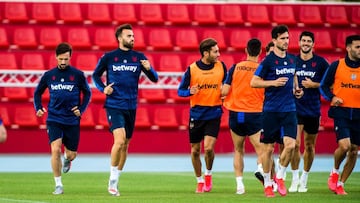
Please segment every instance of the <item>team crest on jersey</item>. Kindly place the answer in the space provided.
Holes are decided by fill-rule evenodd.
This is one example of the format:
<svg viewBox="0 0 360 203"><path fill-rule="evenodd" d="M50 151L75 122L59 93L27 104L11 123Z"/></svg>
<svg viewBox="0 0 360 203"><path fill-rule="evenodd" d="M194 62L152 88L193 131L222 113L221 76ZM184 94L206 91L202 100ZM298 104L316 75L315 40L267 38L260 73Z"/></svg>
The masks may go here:
<svg viewBox="0 0 360 203"><path fill-rule="evenodd" d="M311 66L314 68L316 67L317 63L316 62L312 62Z"/></svg>
<svg viewBox="0 0 360 203"><path fill-rule="evenodd" d="M59 81L64 82L64 78L60 78L62 79Z"/></svg>
<svg viewBox="0 0 360 203"><path fill-rule="evenodd" d="M279 64L278 60L275 60L275 64L278 65Z"/></svg>
<svg viewBox="0 0 360 203"><path fill-rule="evenodd" d="M284 65L288 65L287 61L284 61Z"/></svg>
<svg viewBox="0 0 360 203"><path fill-rule="evenodd" d="M123 63L127 63L127 60L125 59L124 58Z"/></svg>
<svg viewBox="0 0 360 203"><path fill-rule="evenodd" d="M303 63L302 68L306 68L306 64L304 64Z"/></svg>
<svg viewBox="0 0 360 203"><path fill-rule="evenodd" d="M116 62L119 60L118 57L115 57L114 60Z"/></svg>
<svg viewBox="0 0 360 203"><path fill-rule="evenodd" d="M72 74L70 77L69 75L69 80L72 81L74 81L75 78Z"/></svg>
<svg viewBox="0 0 360 203"><path fill-rule="evenodd" d="M351 73L351 78L352 80L356 80L357 76L357 75L353 73L352 75Z"/></svg>
<svg viewBox="0 0 360 203"><path fill-rule="evenodd" d="M56 78L57 77L53 75L52 78L52 80L55 80Z"/></svg>
<svg viewBox="0 0 360 203"><path fill-rule="evenodd" d="M133 56L132 59L133 62L136 62L137 61L137 57L135 56Z"/></svg>

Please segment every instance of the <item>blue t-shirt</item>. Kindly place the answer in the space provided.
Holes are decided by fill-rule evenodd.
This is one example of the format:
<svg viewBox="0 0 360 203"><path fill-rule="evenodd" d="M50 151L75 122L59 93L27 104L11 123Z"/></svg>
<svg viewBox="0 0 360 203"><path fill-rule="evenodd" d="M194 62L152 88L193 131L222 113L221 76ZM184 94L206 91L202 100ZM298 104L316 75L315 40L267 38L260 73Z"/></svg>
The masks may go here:
<svg viewBox="0 0 360 203"><path fill-rule="evenodd" d="M324 58L314 54L312 58L306 61L302 60L298 54L297 59L297 69L296 73L298 78L299 83L299 87L303 89L304 94L300 99L295 99L296 103L296 110L298 115L305 116L315 117L320 116L320 107L321 105L319 88L304 88L300 82L306 78L310 79L314 82L320 83L323 76L325 72L329 65L327 61Z"/></svg>
<svg viewBox="0 0 360 203"><path fill-rule="evenodd" d="M275 80L281 77L287 77L288 80L285 86L277 87L272 86L265 89L265 94L263 110L265 112L289 112L296 111L296 109L293 92L294 78L295 73L296 69L296 60L295 56L287 53L285 57L281 58L277 56L272 52L260 63L254 75L258 76L264 80Z"/></svg>
<svg viewBox="0 0 360 203"><path fill-rule="evenodd" d="M136 109L137 105L138 89L138 85L141 72L142 70L148 78L153 82L157 82L158 78L156 71L152 68L148 71L144 68L140 62L140 60L148 60L143 53L131 50L127 51L122 50L118 48L118 49L112 51L104 54L100 59L93 74L93 79L96 86L103 93L105 86L114 83L112 87L114 91L112 94L107 96L104 107L119 109ZM104 72L106 72L106 85L103 82L101 78Z"/></svg>

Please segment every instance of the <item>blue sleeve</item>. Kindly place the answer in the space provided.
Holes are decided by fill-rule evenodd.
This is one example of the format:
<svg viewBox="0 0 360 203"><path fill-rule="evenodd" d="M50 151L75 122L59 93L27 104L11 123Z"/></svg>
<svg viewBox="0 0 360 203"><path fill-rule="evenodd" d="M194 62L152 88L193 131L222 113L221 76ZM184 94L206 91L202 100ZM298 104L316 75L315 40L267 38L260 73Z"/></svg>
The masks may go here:
<svg viewBox="0 0 360 203"><path fill-rule="evenodd" d="M45 73L42 77L34 92L34 98L33 103L34 101L34 107L36 111L43 108L41 100L42 93L43 94L47 87L47 73Z"/></svg>
<svg viewBox="0 0 360 203"><path fill-rule="evenodd" d="M81 113L85 112L86 109L90 102L91 96L91 91L87 81L84 75L83 74L79 82L80 83L79 85L81 90L83 94L82 104L81 105L79 109Z"/></svg>
<svg viewBox="0 0 360 203"><path fill-rule="evenodd" d="M224 62L222 62L223 67L224 71L224 76L222 81L223 85L227 77L227 68Z"/></svg>
<svg viewBox="0 0 360 203"><path fill-rule="evenodd" d="M178 89L178 96L183 97L189 97L190 95L190 88L189 90L190 82L190 68L189 66L183 76Z"/></svg>
<svg viewBox="0 0 360 203"><path fill-rule="evenodd" d="M227 74L226 81L225 79L225 84L231 85L233 79L233 75L235 68L235 63L229 70Z"/></svg>
<svg viewBox="0 0 360 203"><path fill-rule="evenodd" d="M335 76L339 61L336 61L332 63L326 71L323 78L322 79L320 85L320 92L321 94L326 100L331 101L331 100L334 96L330 88L333 85Z"/></svg>
<svg viewBox="0 0 360 203"><path fill-rule="evenodd" d="M158 80L158 76L157 72L153 69L153 67L150 68L150 70L146 70L146 69L142 67L142 69L146 76L153 82L157 82Z"/></svg>
<svg viewBox="0 0 360 203"><path fill-rule="evenodd" d="M102 92L104 91L105 85L102 80L101 78L106 69L107 66L106 55L103 55L99 60L93 73L92 76L94 82L96 87Z"/></svg>

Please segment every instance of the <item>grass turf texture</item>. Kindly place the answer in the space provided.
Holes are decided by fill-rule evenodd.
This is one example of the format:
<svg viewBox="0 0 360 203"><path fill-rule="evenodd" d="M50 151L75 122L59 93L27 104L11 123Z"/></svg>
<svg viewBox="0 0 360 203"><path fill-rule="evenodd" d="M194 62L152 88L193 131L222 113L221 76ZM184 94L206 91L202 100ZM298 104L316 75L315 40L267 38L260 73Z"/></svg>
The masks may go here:
<svg viewBox="0 0 360 203"><path fill-rule="evenodd" d="M110 196L107 191L108 173L71 173L63 174L62 179L64 186L64 195L52 195L54 188L54 181L51 173L0 173L0 203L43 203L48 202L55 203L87 203L91 202L102 203L120 202L125 203L187 203L252 202L280 203L285 202L308 203L359 202L360 198L360 172L353 173L348 180L345 186L348 195L344 196L338 196L328 190L327 185L328 172L316 172L310 173L308 184L309 191L306 193L288 193L288 196L282 197L276 192L275 198L266 198L263 192L263 188L252 173L244 173L244 182L247 192L243 195L236 195L235 192L236 187L234 174L229 172L220 173L214 172L213 177L213 189L210 193L198 194L194 193L196 185L193 173L188 172L178 173L167 173L165 172L151 173L126 172L121 175L120 182L120 187L121 197L116 197ZM290 186L291 174L289 174L285 185Z"/></svg>

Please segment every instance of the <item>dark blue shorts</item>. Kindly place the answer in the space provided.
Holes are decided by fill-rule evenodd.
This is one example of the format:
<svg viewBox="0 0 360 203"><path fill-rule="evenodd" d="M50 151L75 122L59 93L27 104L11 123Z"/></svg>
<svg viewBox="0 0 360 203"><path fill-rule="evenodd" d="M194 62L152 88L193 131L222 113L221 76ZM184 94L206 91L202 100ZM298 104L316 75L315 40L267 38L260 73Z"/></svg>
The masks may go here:
<svg viewBox="0 0 360 203"><path fill-rule="evenodd" d="M283 143L283 137L286 136L296 139L297 133L297 118L295 110L294 112L263 112L263 134L261 137L260 141L263 143Z"/></svg>
<svg viewBox="0 0 360 203"><path fill-rule="evenodd" d="M229 111L229 125L230 129L238 135L243 136L247 136L252 135L258 132L262 129L262 113L251 113L239 112Z"/></svg>
<svg viewBox="0 0 360 203"><path fill-rule="evenodd" d="M210 136L217 138L220 128L221 116L220 118L209 120L196 120L190 121L189 126L189 133L190 143L199 143L203 140L205 135Z"/></svg>
<svg viewBox="0 0 360 203"><path fill-rule="evenodd" d="M109 124L109 129L111 132L116 129L121 128L125 128L126 136L129 140L132 136L134 130L136 114L136 110L132 109L133 110L118 109L110 108L106 108L107 117Z"/></svg>
<svg viewBox="0 0 360 203"><path fill-rule="evenodd" d="M354 120L352 120L344 118L334 118L334 124L337 141L338 141L345 138L350 138L351 143L356 145L360 146L360 127L359 129L360 123L360 119Z"/></svg>
<svg viewBox="0 0 360 203"><path fill-rule="evenodd" d="M47 122L47 129L49 140L50 143L60 138L62 139L62 142L66 148L72 151L77 151L79 143L80 137L80 126L78 125L67 125L54 122Z"/></svg>
<svg viewBox="0 0 360 203"><path fill-rule="evenodd" d="M318 132L319 127L320 123L320 117L308 117L297 115L298 124L300 125L304 125L304 131L308 133L309 134L317 134Z"/></svg>

